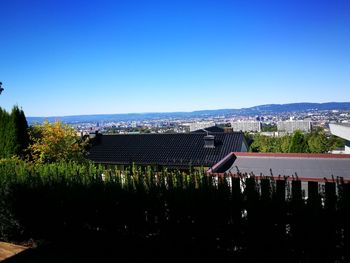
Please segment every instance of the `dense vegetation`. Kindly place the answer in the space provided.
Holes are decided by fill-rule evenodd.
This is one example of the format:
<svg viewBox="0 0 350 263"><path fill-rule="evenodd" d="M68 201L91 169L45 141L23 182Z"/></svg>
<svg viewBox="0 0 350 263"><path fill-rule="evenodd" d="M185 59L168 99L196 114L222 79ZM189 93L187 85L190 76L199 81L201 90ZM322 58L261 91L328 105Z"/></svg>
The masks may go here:
<svg viewBox="0 0 350 263"><path fill-rule="evenodd" d="M262 126L261 131L264 132L277 132L277 125L275 124L267 124L263 123Z"/></svg>
<svg viewBox="0 0 350 263"><path fill-rule="evenodd" d="M29 138L27 130L28 129L28 125L23 111L16 106L14 106L10 114L0 107L0 158L8 158L14 156L14 155L23 157L25 154L25 150L28 146L29 142Z"/></svg>
<svg viewBox="0 0 350 263"><path fill-rule="evenodd" d="M250 151L255 152L264 152L287 153L326 153L336 148L344 146L344 142L342 139L332 135L328 137L325 133L323 129L317 129L309 133L303 133L299 131L296 131L292 134L279 137L275 137L265 136L260 134L252 135L247 134L251 141Z"/></svg>
<svg viewBox="0 0 350 263"><path fill-rule="evenodd" d="M86 143L83 139L78 136L74 128L66 124L62 124L61 122L57 121L53 123L49 123L48 121L44 121L44 124L32 126L29 133L31 142L28 149L30 155L29 158L35 162L45 163L49 163L67 161L74 161L83 162L84 158Z"/></svg>
<svg viewBox="0 0 350 263"><path fill-rule="evenodd" d="M248 262L257 258L261 262L347 262L349 249L349 227L350 185L339 181L326 183L324 188L313 182L308 183L308 199L304 199L300 181L274 180L266 177L260 180L242 175L209 176L202 171L193 172L189 174L165 171L156 174L149 168L131 167L123 172L116 170L107 170L89 163L81 165L75 163L45 164L31 164L15 159L0 161L0 235L0 239L19 240L32 238L38 240L62 243L73 242L75 247L87 241L95 246L101 242L114 248L103 253L121 253L116 251L120 248L131 257L159 257L164 261L165 257L191 254L190 259L204 259L208 256L213 256L218 260L226 259Z"/></svg>
<svg viewBox="0 0 350 263"><path fill-rule="evenodd" d="M1 108L0 109L0 158L7 158L18 157L32 161L42 163L48 163L64 161L76 161L83 162L84 160L85 150L88 143L78 136L75 129L58 121L51 123L45 120L43 124L39 124L29 127L28 126L24 112L16 106L14 106L10 114Z"/></svg>

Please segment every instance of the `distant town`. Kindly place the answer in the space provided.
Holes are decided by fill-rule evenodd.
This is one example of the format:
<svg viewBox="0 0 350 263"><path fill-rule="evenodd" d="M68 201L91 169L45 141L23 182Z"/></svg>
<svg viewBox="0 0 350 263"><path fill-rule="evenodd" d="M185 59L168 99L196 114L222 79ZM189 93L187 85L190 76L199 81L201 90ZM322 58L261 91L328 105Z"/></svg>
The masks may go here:
<svg viewBox="0 0 350 263"><path fill-rule="evenodd" d="M320 104L306 103L296 103L292 104L272 105L265 105L249 108L237 110L220 110L172 113L119 114L111 115L95 115L40 118L28 117L28 122L32 124L37 122L41 122L46 119L50 121L59 120L69 124L82 134L88 134L98 131L104 134L126 134L149 133L185 133L207 128L213 126L218 126L228 131L259 132L267 136L281 136L299 130L308 132L317 127L322 127L327 132L329 132L329 123L350 123L350 103L324 103Z"/></svg>

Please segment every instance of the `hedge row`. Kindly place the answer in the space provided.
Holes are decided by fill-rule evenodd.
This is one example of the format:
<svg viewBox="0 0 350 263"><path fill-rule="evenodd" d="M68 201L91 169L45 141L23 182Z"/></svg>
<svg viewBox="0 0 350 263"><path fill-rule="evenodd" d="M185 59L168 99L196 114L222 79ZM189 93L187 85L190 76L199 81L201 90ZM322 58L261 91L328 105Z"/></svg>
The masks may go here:
<svg viewBox="0 0 350 263"><path fill-rule="evenodd" d="M207 175L202 171L187 173L172 171L153 172L150 168L132 167L125 171L112 170L90 164L79 165L74 163L35 165L16 160L2 160L0 164L0 229L1 239L24 240L29 238L52 241L73 239L73 240L99 237L110 242L124 237L129 239L150 242L156 241L164 250L168 246L187 246L196 251L214 251L226 254L235 259L244 259L258 258L262 262L268 261L301 262L344 262L348 259L350 222L349 218L350 196L350 185L339 182L328 182L322 186L314 182L308 182L307 198L304 197L300 181L273 180L272 178L257 179L253 176L228 174L223 176Z"/></svg>

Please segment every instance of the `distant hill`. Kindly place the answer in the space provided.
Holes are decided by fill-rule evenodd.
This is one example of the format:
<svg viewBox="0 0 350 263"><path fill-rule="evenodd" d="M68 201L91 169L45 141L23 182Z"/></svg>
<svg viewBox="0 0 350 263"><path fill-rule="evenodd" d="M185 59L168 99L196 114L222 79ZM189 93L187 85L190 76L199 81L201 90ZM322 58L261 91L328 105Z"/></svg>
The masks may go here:
<svg viewBox="0 0 350 263"><path fill-rule="evenodd" d="M219 116L234 115L240 115L245 116L252 115L273 114L280 113L308 111L317 110L350 110L350 102L328 102L326 103L301 103L279 104L273 104L261 105L247 108L235 109L202 110L198 111L186 112L150 113L140 113L118 114L109 114L87 115L64 116L42 117L27 117L28 123L43 122L46 118L50 121L60 120L67 123L88 122L97 122L120 121L153 120L171 118L187 118Z"/></svg>
<svg viewBox="0 0 350 263"><path fill-rule="evenodd" d="M271 112L275 113L286 112L296 112L300 111L317 110L339 110L350 109L350 102L329 102L325 103L301 103L279 104L271 104L256 106L249 108L246 109L249 111L254 112Z"/></svg>

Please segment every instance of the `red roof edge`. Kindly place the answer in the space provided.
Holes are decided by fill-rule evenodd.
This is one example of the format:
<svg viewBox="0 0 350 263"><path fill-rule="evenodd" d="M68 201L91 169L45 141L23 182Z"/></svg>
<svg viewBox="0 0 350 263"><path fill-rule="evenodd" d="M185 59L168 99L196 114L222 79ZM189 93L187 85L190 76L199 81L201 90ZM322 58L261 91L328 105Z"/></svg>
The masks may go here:
<svg viewBox="0 0 350 263"><path fill-rule="evenodd" d="M298 179L289 176L283 177L285 176L255 176L255 178L259 180L262 179L270 178L274 180L282 180L293 181L312 182L318 182L322 183L327 182L337 182L330 178L318 178L300 177L296 178ZM210 173L210 175L222 177L221 176L229 175L230 173ZM231 175L234 177L239 177L239 175L235 173L231 173ZM350 180L348 179L344 179L342 180L346 183L350 183Z"/></svg>

